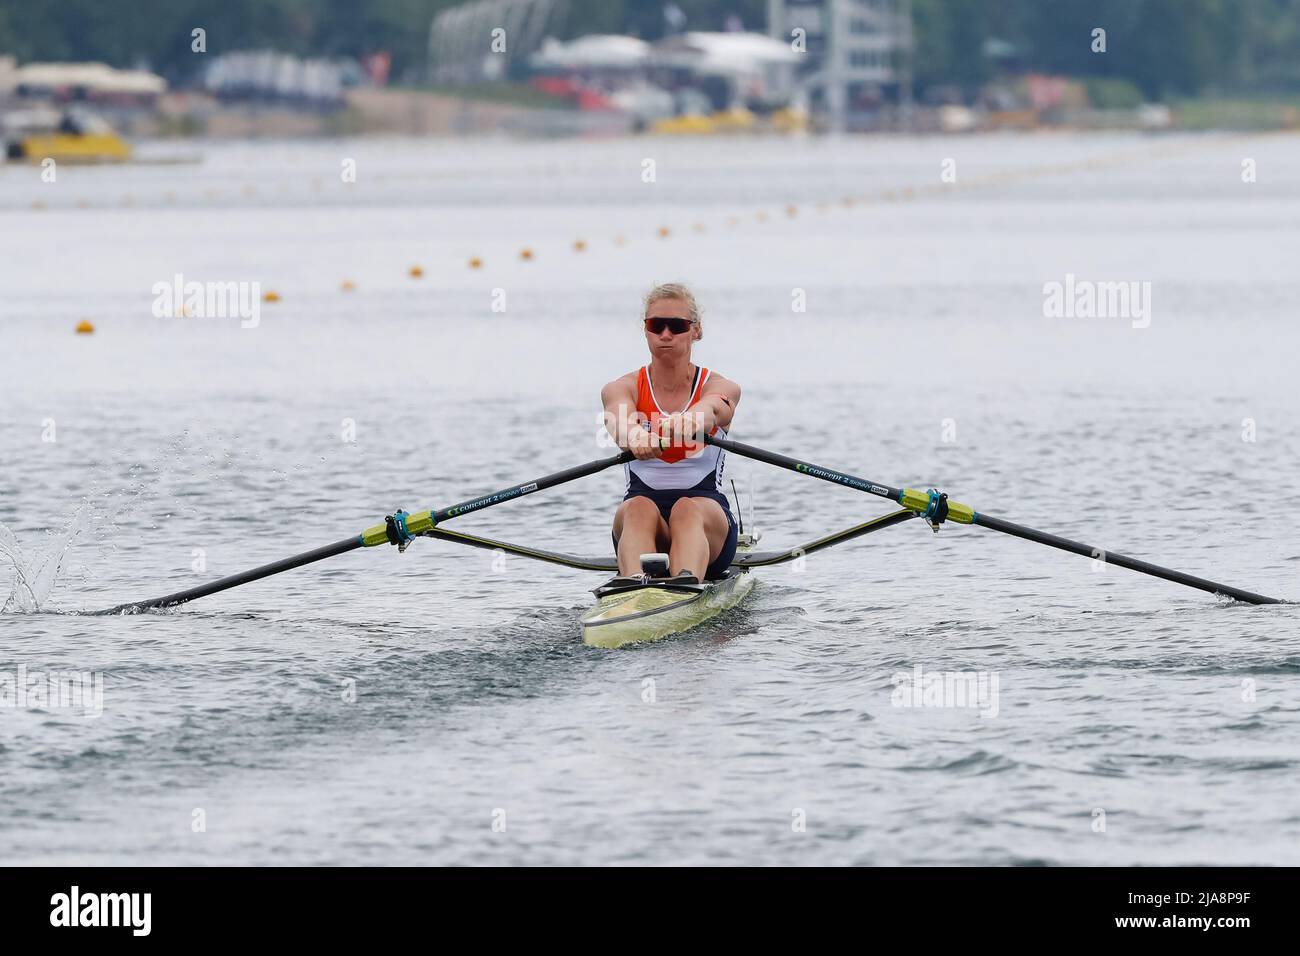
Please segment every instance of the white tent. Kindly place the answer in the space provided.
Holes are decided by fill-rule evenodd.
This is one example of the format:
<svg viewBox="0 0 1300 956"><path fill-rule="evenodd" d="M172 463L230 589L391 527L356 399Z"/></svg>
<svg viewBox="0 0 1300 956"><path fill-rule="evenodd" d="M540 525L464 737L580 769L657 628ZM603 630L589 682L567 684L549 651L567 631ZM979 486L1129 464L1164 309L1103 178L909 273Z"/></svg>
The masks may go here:
<svg viewBox="0 0 1300 956"><path fill-rule="evenodd" d="M96 93L147 96L164 93L168 85L162 77L140 70L117 70L103 63L31 63L18 68L11 78L17 85L37 89L52 89L68 87L80 87Z"/></svg>
<svg viewBox="0 0 1300 956"><path fill-rule="evenodd" d="M661 40L655 47L659 62L689 68L698 73L732 75L760 73L769 66L798 63L802 57L787 44L762 34L741 32L688 32Z"/></svg>

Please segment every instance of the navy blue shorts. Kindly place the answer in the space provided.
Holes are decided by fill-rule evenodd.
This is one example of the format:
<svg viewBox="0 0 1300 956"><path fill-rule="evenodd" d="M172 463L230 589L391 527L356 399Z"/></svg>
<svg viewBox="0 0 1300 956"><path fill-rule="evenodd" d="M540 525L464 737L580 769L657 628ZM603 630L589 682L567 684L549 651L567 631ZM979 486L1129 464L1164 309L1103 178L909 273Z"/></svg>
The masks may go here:
<svg viewBox="0 0 1300 956"><path fill-rule="evenodd" d="M649 488L637 482L640 487L635 487L626 494L624 500L639 497L649 498L657 506L664 520L668 521L672 508L681 497L706 498L717 502L721 507L728 522L728 535L718 556L705 570L705 580L720 578L729 567L736 553L738 542L738 527L725 496L717 491L694 488L663 490ZM617 552L617 540L614 544Z"/></svg>

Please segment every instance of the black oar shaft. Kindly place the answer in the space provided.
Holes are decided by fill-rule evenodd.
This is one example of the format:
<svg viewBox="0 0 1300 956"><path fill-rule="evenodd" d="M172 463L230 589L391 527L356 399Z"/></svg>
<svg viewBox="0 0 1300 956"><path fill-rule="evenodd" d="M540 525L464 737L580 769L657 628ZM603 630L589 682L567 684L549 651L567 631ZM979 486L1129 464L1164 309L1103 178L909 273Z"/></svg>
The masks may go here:
<svg viewBox="0 0 1300 956"><path fill-rule="evenodd" d="M174 606L363 547L366 543L364 533L347 539L195 587L158 598L123 604L95 614L114 614ZM626 451L617 455L570 468L444 509L432 513L436 524L454 517L479 510L535 492L599 472L610 467L632 460L633 456Z"/></svg>
<svg viewBox="0 0 1300 956"><path fill-rule="evenodd" d="M125 604L95 613L100 614L113 614L171 607L263 578L325 559L362 547L360 537L354 536L289 558L267 564L195 587L158 598Z"/></svg>
<svg viewBox="0 0 1300 956"><path fill-rule="evenodd" d="M971 510L966 506L953 504L952 508L963 508L970 523L1077 554L1098 559L1121 567L1252 604L1277 604L1283 601L1108 551ZM904 501L905 489L894 488L735 441L709 436L704 441L736 454L896 501Z"/></svg>
<svg viewBox="0 0 1300 956"><path fill-rule="evenodd" d="M469 500L453 506L436 511L433 515L435 524L509 500L597 473L615 465L631 461L634 456L627 451L610 458L600 459L554 473L532 481L519 484L492 494Z"/></svg>
<svg viewBox="0 0 1300 956"><path fill-rule="evenodd" d="M736 454L823 480L838 484L898 502L901 489L894 488L821 466L815 465L736 441L708 436L703 441Z"/></svg>
<svg viewBox="0 0 1300 956"><path fill-rule="evenodd" d="M1284 603L1279 600L1153 564L1142 560L1111 552L1053 534L1040 531L980 512L975 523L987 528L1125 568L1212 593L1222 594L1239 601L1254 604L1271 604Z"/></svg>

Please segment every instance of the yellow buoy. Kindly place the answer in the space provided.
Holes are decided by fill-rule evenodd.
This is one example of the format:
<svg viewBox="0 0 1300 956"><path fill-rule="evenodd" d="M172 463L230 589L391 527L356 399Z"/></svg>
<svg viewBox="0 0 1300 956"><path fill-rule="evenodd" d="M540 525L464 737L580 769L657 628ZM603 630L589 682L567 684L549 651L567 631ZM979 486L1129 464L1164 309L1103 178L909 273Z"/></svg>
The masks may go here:
<svg viewBox="0 0 1300 956"><path fill-rule="evenodd" d="M268 290L263 296L263 301L265 302L272 303L280 301L280 295L275 290Z"/></svg>
<svg viewBox="0 0 1300 956"><path fill-rule="evenodd" d="M93 334L95 331L95 326L88 320L81 320L76 326L74 331L78 334Z"/></svg>
<svg viewBox="0 0 1300 956"><path fill-rule="evenodd" d="M484 261L479 257L472 257L468 264L470 269L478 269L482 267Z"/></svg>
<svg viewBox="0 0 1300 956"><path fill-rule="evenodd" d="M422 278L424 274L423 268L417 265L412 265L409 270L409 276L414 279Z"/></svg>
<svg viewBox="0 0 1300 956"><path fill-rule="evenodd" d="M341 284L341 290L345 292L350 292L355 290L356 284L353 280L345 279Z"/></svg>
<svg viewBox="0 0 1300 956"><path fill-rule="evenodd" d="M573 244L574 252L582 252L586 250L587 244L584 240L578 239Z"/></svg>
<svg viewBox="0 0 1300 956"><path fill-rule="evenodd" d="M520 251L520 259L526 261L531 261L534 257L533 251L529 248L525 248Z"/></svg>

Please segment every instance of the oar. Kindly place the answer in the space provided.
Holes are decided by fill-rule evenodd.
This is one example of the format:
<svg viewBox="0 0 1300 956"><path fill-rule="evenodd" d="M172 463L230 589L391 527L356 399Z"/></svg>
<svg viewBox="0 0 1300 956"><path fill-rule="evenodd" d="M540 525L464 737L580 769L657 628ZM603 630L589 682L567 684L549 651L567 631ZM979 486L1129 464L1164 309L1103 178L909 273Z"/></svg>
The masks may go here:
<svg viewBox="0 0 1300 956"><path fill-rule="evenodd" d="M1277 604L1283 601L1132 558L981 513L966 505L950 501L939 492L902 488L895 488L727 439L705 436L705 441L729 452L895 501L927 518L935 528L944 520L984 527L1163 579L1251 604Z"/></svg>
<svg viewBox="0 0 1300 956"><path fill-rule="evenodd" d="M193 588L154 599L124 604L96 613L101 615L138 612L143 610L170 607L360 548L389 543L397 544L402 551L412 539L449 519L600 472L633 459L630 453L624 452L612 457L597 460L557 472L443 509L410 514L400 511L387 518L385 524L374 526L355 536Z"/></svg>

